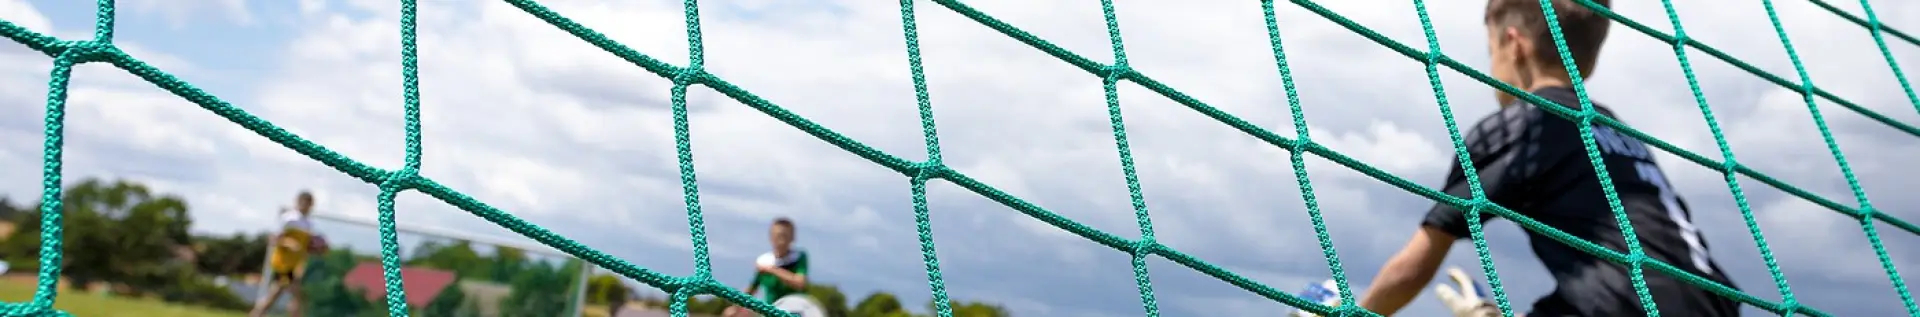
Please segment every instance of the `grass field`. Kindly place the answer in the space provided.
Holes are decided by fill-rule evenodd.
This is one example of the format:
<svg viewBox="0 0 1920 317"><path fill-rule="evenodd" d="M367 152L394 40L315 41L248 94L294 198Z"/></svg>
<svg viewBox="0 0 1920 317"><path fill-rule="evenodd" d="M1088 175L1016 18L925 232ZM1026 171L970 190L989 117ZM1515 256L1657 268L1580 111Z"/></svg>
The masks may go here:
<svg viewBox="0 0 1920 317"><path fill-rule="evenodd" d="M62 290L54 306L58 309L77 317L235 317L245 316L243 312L224 311L166 303L155 300L142 299L120 298L107 295L83 293L71 290ZM34 286L30 280L12 279L0 279L0 299L9 302L20 302L29 300L33 296Z"/></svg>

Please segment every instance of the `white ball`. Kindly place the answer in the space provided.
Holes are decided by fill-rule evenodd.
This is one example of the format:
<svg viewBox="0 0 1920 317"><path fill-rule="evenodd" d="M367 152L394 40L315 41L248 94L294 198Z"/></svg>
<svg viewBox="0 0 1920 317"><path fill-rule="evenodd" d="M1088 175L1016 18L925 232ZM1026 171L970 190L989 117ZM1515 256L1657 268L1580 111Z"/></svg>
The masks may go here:
<svg viewBox="0 0 1920 317"><path fill-rule="evenodd" d="M825 317L826 315L823 309L809 296L802 294L784 296L773 303L776 309L792 313L800 317Z"/></svg>
<svg viewBox="0 0 1920 317"><path fill-rule="evenodd" d="M756 261L757 265L764 266L772 266L776 265L777 261L775 257L770 253L764 254L757 258Z"/></svg>

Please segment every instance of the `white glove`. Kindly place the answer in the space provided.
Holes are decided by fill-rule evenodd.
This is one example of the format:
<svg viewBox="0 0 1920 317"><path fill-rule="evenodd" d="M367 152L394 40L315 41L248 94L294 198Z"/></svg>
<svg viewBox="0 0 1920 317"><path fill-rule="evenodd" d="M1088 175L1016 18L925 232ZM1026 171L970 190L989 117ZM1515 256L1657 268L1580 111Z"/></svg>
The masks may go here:
<svg viewBox="0 0 1920 317"><path fill-rule="evenodd" d="M1334 280L1326 280L1320 283L1309 284L1306 290L1297 295L1309 301L1314 301L1320 304L1332 307L1338 307L1341 303L1341 295ZM1319 317L1319 315L1304 310L1296 309L1288 315L1291 317Z"/></svg>
<svg viewBox="0 0 1920 317"><path fill-rule="evenodd" d="M1477 283L1464 272L1457 267L1448 267L1447 272L1454 283L1460 287L1458 292L1454 287L1444 284L1435 286L1435 294L1451 312L1456 317L1491 317L1502 316L1499 308L1494 304L1482 298L1484 293Z"/></svg>

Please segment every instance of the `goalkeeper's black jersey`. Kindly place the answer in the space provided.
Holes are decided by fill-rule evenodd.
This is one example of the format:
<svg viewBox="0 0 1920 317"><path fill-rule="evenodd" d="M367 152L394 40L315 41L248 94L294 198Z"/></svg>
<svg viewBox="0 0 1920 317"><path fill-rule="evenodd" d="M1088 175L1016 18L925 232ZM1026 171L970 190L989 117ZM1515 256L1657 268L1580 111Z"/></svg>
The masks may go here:
<svg viewBox="0 0 1920 317"><path fill-rule="evenodd" d="M1524 101L1518 101L1481 120L1466 132L1465 143L1487 200L1576 237L1625 254L1627 243L1599 182L1599 177L1583 145L1577 123L1552 114ZM1733 285L1707 254L1707 245L1691 222L1687 205L1673 192L1652 156L1651 147L1604 125L1594 124L1593 134L1610 179L1647 256L1729 286ZM1533 250L1559 284L1556 290L1536 303L1530 317L1565 316L1645 316L1630 280L1628 269L1527 230ZM1737 316L1737 304L1649 269L1645 271L1648 285L1662 316ZM1439 228L1461 238L1469 237L1467 218L1461 210L1439 203L1425 217L1422 225ZM1443 190L1454 196L1471 199L1470 186L1456 158ZM1533 93L1576 110L1582 106L1570 88L1546 88ZM1596 103L1596 110L1611 118L1611 111ZM1494 216L1483 209L1481 223Z"/></svg>

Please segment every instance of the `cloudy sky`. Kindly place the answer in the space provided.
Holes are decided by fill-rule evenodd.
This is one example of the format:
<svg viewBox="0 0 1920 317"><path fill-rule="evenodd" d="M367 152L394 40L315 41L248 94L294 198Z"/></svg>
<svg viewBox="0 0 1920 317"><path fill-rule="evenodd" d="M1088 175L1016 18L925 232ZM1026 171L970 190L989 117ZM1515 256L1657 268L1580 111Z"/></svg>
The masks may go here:
<svg viewBox="0 0 1920 317"><path fill-rule="evenodd" d="M426 176L543 226L650 269L685 276L695 266L675 159L667 81L634 67L502 2L433 0L421 3L420 45ZM398 8L392 0L124 0L119 6L119 47L260 117L357 160L388 169L399 166L403 155ZM920 304L929 294L906 178L858 158L710 90L696 87L689 98L702 204L717 276L733 285L747 278L750 257L766 249L764 225L775 216L797 219L801 244L814 253L815 281L837 284L854 296L885 289ZM1099 79L940 7L921 1L918 16L926 71L945 161L955 169L1092 227L1124 237L1139 236L1104 107ZM272 212L303 188L317 192L321 212L371 218L377 191L105 64L79 66L68 98L66 179L97 177L137 180L189 199L199 232L265 231ZM1329 276L1285 153L1132 84L1119 93L1156 235L1166 244L1288 292ZM708 70L820 124L898 157L926 158L896 5L890 2L738 0L700 4ZM1330 148L1431 187L1441 180L1452 152L1423 67L1293 4L1281 3L1277 15L1312 137ZM1123 316L1143 314L1127 255L1084 240L949 184L930 184L933 231L948 290L955 298L1001 302L1023 316ZM1182 91L1284 136L1295 135L1258 4L1247 1L1128 1L1117 5L1131 64ZM1750 179L1740 178L1746 199L1799 301L1846 317L1906 314L1857 222ZM1844 205L1856 202L1799 95L1691 50L1701 88L1740 162ZM1670 46L1625 28L1616 28L1589 89L1634 126L1697 154L1721 157ZM1431 202L1317 157L1306 164L1343 266L1357 289L1405 239ZM1822 88L1910 125L1920 125L1920 109L1905 96L1867 31L1801 0L1779 0L1777 9L1812 79ZM0 195L37 197L48 58L12 43L0 48L0 151ZM1920 139L1823 101L1819 108L1874 206L1910 221L1920 220L1920 197L1900 194L1920 185L1920 171L1898 164L1920 154ZM1780 297L1721 174L1665 154L1660 160L1691 206L1716 258L1744 290L1771 301ZM689 58L680 2L549 0L551 8L655 58L683 66ZM1796 74L1758 1L1676 1L1689 35L1788 79ZM1099 5L1090 1L978 1L968 4L1094 60L1112 61ZM1168 316L1273 315L1285 307L1167 261L1148 261L1160 310ZM1515 226L1488 225L1493 255L1517 308L1526 306L1553 286ZM83 39L94 25L89 1L0 0L0 19L64 39ZM1444 52L1480 69L1486 65L1480 3L1435 2L1429 9ZM1323 5L1403 43L1424 48L1419 19L1407 1L1326 1ZM422 194L408 193L399 198L400 222L496 237L513 234ZM1457 120L1471 121L1493 109L1491 89L1456 72L1441 72ZM1909 282L1920 264L1916 235L1881 224L1879 233ZM1879 0L1874 11L1895 28L1920 32L1920 3ZM1670 33L1664 8L1645 1L1620 4L1618 12ZM1444 316L1440 303L1423 295L1404 316ZM1914 46L1892 42L1901 66L1920 67ZM1477 263L1464 243L1448 262L1472 269ZM342 230L352 245L372 244L371 230ZM1858 2L1832 1L1854 13Z"/></svg>

